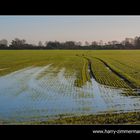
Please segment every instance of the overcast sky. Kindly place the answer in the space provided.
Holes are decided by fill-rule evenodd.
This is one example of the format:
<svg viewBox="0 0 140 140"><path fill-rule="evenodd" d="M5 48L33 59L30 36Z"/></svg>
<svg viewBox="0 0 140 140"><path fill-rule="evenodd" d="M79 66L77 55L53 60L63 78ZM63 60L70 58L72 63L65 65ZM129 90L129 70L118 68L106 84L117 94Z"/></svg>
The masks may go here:
<svg viewBox="0 0 140 140"><path fill-rule="evenodd" d="M105 42L115 40L121 41L122 40L126 37L134 38L136 36L140 36L140 16L0 16L0 40L4 38L11 42L11 40L17 37L22 39L26 39L28 43L38 43L38 41L42 41L43 43L50 40L53 41L55 40L60 41L72 40L75 41L83 41L81 42L90 41L88 42L94 41L98 41L102 40Z"/></svg>

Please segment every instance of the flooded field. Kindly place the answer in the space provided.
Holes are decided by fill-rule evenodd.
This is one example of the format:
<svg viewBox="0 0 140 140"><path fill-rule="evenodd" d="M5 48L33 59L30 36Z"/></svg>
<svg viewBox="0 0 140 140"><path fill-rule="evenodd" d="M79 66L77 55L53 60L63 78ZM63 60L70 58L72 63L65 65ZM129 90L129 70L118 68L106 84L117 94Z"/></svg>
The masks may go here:
<svg viewBox="0 0 140 140"><path fill-rule="evenodd" d="M130 90L126 88L119 88L111 86L104 85L99 83L91 76L91 82L86 82L82 87L78 87L74 85L76 77L76 73L73 73L73 75L67 74L65 66L60 69L55 67L51 64L45 65L47 66L29 67L25 68L0 77L0 119L7 121L22 121L45 120L49 119L56 118L60 115L67 116L65 117L92 114L96 114L110 112L119 112L140 111L140 96L126 96L124 93ZM88 69L89 75L90 73L90 69ZM140 92L138 91L130 91L132 92Z"/></svg>

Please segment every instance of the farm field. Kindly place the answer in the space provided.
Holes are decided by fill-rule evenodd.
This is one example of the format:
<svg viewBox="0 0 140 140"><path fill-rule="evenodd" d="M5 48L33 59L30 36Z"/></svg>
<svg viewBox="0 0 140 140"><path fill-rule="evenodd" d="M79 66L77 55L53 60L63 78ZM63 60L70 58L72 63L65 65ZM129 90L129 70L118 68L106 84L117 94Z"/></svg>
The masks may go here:
<svg viewBox="0 0 140 140"><path fill-rule="evenodd" d="M139 117L140 105L140 50L94 50L92 51L86 50L18 50L0 51L0 123L25 123L44 122L44 124L55 124L53 123L62 124L75 124L74 119L81 123L81 119L88 118L83 124L92 124L97 123L101 124L108 123L103 117L107 118L109 116L111 121L115 117L114 123L117 123L118 118L122 118L131 115L138 124L139 122ZM110 114L114 115L116 113L121 115L116 117L104 114ZM96 121L101 116L102 120L100 121ZM121 122L129 123L129 120ZM59 120L58 122L52 121L54 120ZM79 121L78 117L81 117ZM91 123L88 122L91 119ZM61 122L60 117L63 121Z"/></svg>

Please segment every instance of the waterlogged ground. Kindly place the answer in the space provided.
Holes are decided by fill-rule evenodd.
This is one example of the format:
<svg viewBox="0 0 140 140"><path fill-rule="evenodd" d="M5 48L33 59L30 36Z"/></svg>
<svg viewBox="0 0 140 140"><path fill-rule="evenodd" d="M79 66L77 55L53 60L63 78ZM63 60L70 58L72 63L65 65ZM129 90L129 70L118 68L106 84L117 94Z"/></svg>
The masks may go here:
<svg viewBox="0 0 140 140"><path fill-rule="evenodd" d="M99 84L91 77L91 82L87 82L83 87L78 87L74 86L74 82L76 78L76 74L70 75L66 72L65 68L59 69L56 68L51 64L44 67L29 67L12 73L5 76L0 76L0 119L7 121L18 121L45 120L54 118L60 115L68 116L72 116L88 114L95 114L109 112L120 112L135 111L140 109L140 100L139 96L125 96L124 92L128 92L127 89L120 89L107 86Z"/></svg>

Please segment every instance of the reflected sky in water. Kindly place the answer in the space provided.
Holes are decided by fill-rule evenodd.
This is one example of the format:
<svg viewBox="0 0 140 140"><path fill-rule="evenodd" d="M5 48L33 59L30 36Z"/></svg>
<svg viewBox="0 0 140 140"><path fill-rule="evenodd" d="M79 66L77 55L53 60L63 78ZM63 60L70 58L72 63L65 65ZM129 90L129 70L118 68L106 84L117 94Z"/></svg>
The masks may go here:
<svg viewBox="0 0 140 140"><path fill-rule="evenodd" d="M135 111L140 109L140 100L139 96L125 96L123 93L127 91L126 89L119 89L98 84L94 79L91 79L91 82L88 82L80 88L74 86L74 82L76 78L75 73L73 76L69 75L65 72L65 68L63 68L58 71L57 69L53 68L51 64L44 67L30 67L17 71L5 76L0 77L0 119L5 120L14 121L12 120L18 121L41 120L58 116L61 114L68 116L89 114L93 114L102 113L110 111L120 112Z"/></svg>

